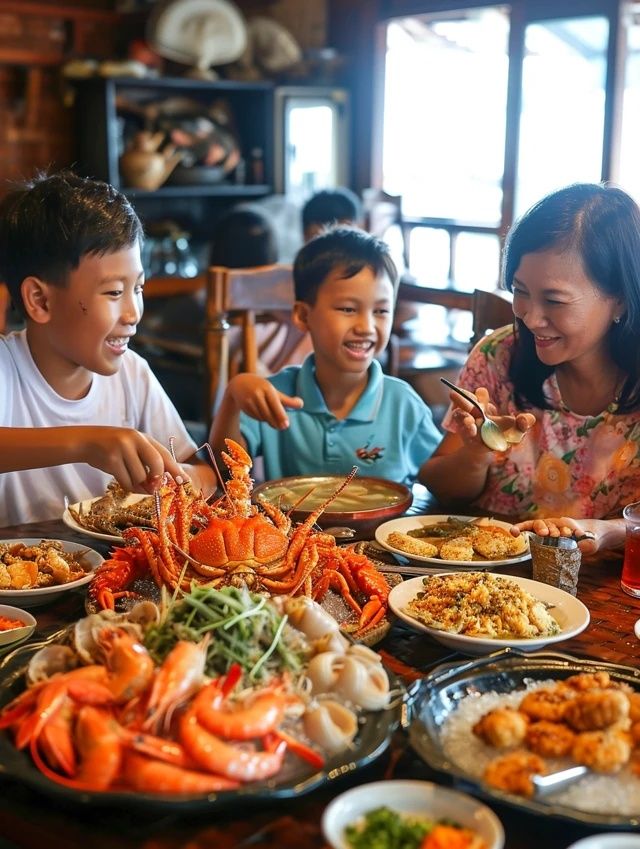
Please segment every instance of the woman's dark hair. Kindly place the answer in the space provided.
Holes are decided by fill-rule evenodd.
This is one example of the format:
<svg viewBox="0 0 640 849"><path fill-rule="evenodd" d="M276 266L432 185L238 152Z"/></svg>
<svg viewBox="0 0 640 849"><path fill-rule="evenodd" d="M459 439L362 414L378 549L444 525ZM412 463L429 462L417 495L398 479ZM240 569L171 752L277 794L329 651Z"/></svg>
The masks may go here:
<svg viewBox="0 0 640 849"><path fill-rule="evenodd" d="M514 276L524 255L549 250L572 253L580 258L586 274L604 295L621 299L626 305L620 323L613 323L609 332L610 353L615 363L627 376L619 396L618 409L623 413L636 409L640 403L640 241L640 210L632 198L619 188L598 184L574 184L550 194L531 207L514 225L506 240L503 265L503 284L512 292ZM536 355L534 337L521 320L516 318L516 338L509 373L514 386L516 401L522 405L548 409L550 405L543 392L542 384L555 369L542 363Z"/></svg>
<svg viewBox="0 0 640 849"><path fill-rule="evenodd" d="M78 176L71 171L49 175L41 175L6 195L0 204L0 278L8 285L14 305L24 313L20 289L24 279L32 275L59 287L66 286L69 273L77 267L84 256L112 253L142 242L143 232L139 218L126 197L109 184Z"/></svg>
<svg viewBox="0 0 640 849"><path fill-rule="evenodd" d="M371 268L376 275L387 274L395 292L398 282L398 273L386 243L357 228L337 227L328 230L315 237L300 249L294 261L293 272L295 299L313 305L319 288L331 272L340 267L345 278L350 278L366 267Z"/></svg>
<svg viewBox="0 0 640 849"><path fill-rule="evenodd" d="M214 228L209 264L231 268L249 268L276 263L278 259L276 236L274 229L267 215L258 208L246 203L232 208L218 220Z"/></svg>

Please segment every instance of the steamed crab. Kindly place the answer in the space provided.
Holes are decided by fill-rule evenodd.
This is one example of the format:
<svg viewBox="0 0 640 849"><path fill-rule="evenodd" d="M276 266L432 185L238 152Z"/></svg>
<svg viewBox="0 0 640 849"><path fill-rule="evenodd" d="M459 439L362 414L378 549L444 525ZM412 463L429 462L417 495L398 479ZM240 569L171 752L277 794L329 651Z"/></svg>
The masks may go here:
<svg viewBox="0 0 640 849"><path fill-rule="evenodd" d="M243 447L228 438L222 457L232 477L226 483L224 496L211 506L200 496L191 496L183 486L167 480L156 495L157 531L131 527L123 533L126 546L117 550L98 570L89 588L90 596L97 607L113 607L116 599L131 594L126 588L135 578L150 573L157 585L188 592L193 582L215 586L247 584L250 588L273 594L303 594L321 599L330 587L338 591L357 618L352 628L358 634L378 623L385 614L389 588L384 578L367 558L337 547L334 536L314 531L313 526L326 507L350 481L355 473L355 468L334 494L301 524L294 527L289 517L276 506L263 501L256 505L251 502L252 481L249 475L253 462ZM358 595L366 600L362 607L357 599Z"/></svg>

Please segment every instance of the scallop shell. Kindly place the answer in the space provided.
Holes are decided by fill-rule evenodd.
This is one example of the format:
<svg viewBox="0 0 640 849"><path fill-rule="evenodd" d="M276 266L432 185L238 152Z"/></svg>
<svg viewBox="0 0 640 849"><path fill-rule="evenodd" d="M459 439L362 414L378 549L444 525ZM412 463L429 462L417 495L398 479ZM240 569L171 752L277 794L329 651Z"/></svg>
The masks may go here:
<svg viewBox="0 0 640 849"><path fill-rule="evenodd" d="M26 673L26 679L29 685L46 681L54 674L68 671L78 666L78 659L76 653L71 647L57 644L53 644L44 647L35 653L29 662Z"/></svg>

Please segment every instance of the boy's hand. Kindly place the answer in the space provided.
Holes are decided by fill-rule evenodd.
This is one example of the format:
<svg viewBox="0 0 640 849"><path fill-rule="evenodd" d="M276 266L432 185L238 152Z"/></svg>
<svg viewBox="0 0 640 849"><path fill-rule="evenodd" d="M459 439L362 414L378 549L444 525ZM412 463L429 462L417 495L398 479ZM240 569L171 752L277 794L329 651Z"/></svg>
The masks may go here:
<svg viewBox="0 0 640 849"><path fill-rule="evenodd" d="M453 404L452 419L456 432L466 446L480 449L485 453L491 453L492 449L488 448L482 441L479 432L482 419L471 403L452 391L449 396ZM536 422L535 416L528 413L521 413L514 417L513 415L498 416L496 406L490 401L488 392L485 387L480 387L473 393L481 406L487 414L500 428L506 434L510 431L508 438L510 442L517 443Z"/></svg>
<svg viewBox="0 0 640 849"><path fill-rule="evenodd" d="M298 409L303 408L303 400L299 397L286 395L280 392L265 378L255 375L243 373L235 376L228 384L227 393L231 398L238 409L255 419L266 423L276 429L286 429L289 425L289 420L285 408Z"/></svg>
<svg viewBox="0 0 640 849"><path fill-rule="evenodd" d="M176 479L189 480L179 463L174 460L169 450L152 437L129 428L105 427L87 427L89 433L83 451L79 459L113 476L126 491L152 493L160 484L162 475L166 472Z"/></svg>

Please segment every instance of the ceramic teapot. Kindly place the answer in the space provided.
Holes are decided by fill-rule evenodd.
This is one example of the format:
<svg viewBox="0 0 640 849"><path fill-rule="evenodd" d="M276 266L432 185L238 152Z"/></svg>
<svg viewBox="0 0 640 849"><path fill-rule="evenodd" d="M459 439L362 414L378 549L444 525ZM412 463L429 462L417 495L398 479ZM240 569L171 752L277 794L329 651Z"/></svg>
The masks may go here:
<svg viewBox="0 0 640 849"><path fill-rule="evenodd" d="M159 132L139 131L134 137L130 146L120 158L120 170L125 184L132 187L152 191L157 189L164 183L183 156L182 151L176 151L174 145L168 145L163 150L159 149L165 138L165 133Z"/></svg>

